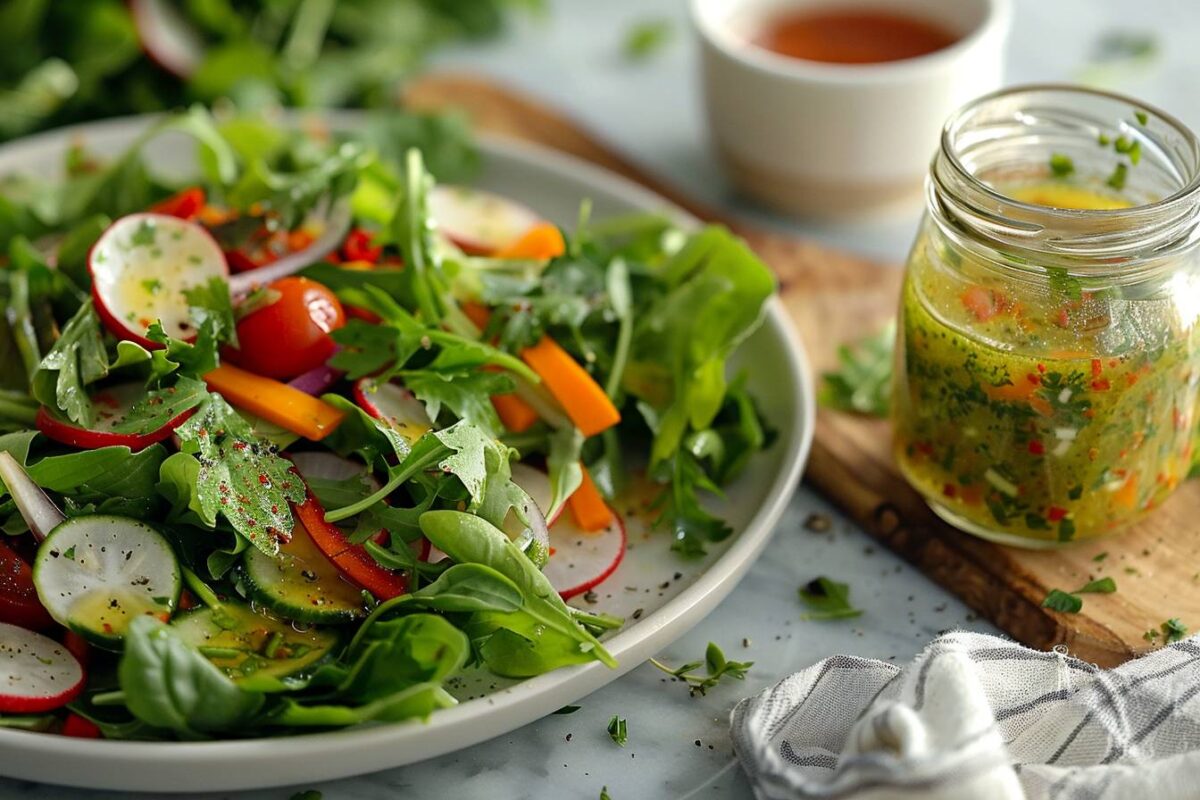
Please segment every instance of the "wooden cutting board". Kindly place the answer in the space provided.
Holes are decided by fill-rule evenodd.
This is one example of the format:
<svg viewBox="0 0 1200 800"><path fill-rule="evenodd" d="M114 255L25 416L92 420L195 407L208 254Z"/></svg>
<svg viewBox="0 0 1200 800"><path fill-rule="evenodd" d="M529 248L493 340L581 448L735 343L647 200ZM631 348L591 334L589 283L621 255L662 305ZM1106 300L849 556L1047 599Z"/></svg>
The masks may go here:
<svg viewBox="0 0 1200 800"><path fill-rule="evenodd" d="M1056 551L1028 551L995 545L961 533L937 519L902 479L890 454L890 432L888 423L822 410L818 414L814 445L805 478L874 536L1018 640L1043 650L1064 643L1074 655L1104 666L1112 666L1154 647L1142 635L1172 616L1200 630L1200 481L1188 484L1146 522L1116 538L1075 545ZM462 109L478 130L548 146L590 161L644 185L703 219L726 224L743 237L777 273L785 306L797 325L817 373L834 366L836 348L877 330L895 314L901 271L811 242L749 226L695 202L615 152L572 121L533 100L476 77L443 74L424 77L409 85L405 97L410 108L425 110ZM1082 613L1062 614L1042 608L1041 602L1051 588L1070 590L1103 575L1113 576L1120 590L1112 595L1086 595ZM1103 551L1108 554L1101 563L1092 560Z"/></svg>

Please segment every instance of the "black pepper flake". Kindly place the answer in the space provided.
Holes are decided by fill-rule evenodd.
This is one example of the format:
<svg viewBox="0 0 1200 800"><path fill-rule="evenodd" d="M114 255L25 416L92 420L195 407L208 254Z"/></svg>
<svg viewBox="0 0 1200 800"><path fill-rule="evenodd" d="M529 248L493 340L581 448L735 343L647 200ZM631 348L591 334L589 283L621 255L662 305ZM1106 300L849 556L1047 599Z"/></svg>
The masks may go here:
<svg viewBox="0 0 1200 800"><path fill-rule="evenodd" d="M644 608L638 608L631 615L633 619L637 620L641 618L644 612Z"/></svg>
<svg viewBox="0 0 1200 800"><path fill-rule="evenodd" d="M597 594L595 591L589 590L583 596L584 601L588 603L593 605L597 603L599 599Z"/></svg>
<svg viewBox="0 0 1200 800"><path fill-rule="evenodd" d="M807 531L819 533L826 532L830 530L832 526L832 522L828 515L817 513L812 513L805 519L804 526Z"/></svg>

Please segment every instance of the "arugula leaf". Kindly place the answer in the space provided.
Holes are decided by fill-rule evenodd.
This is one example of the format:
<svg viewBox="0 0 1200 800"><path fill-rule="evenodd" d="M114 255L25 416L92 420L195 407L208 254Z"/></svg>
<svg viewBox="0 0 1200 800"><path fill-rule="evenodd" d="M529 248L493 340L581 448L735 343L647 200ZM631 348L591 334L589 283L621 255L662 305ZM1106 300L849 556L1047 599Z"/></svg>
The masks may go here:
<svg viewBox="0 0 1200 800"><path fill-rule="evenodd" d="M525 596L521 611L504 613L482 612L473 615L469 628L472 638L483 643L479 647L480 656L492 671L503 676L526 677L568 664L599 660L607 666L616 667L616 662L595 637L578 624L558 594L529 558L499 530L485 520L467 513L452 511L430 511L421 516L420 525L427 538L459 564L476 563L492 567L516 584Z"/></svg>
<svg viewBox="0 0 1200 800"><path fill-rule="evenodd" d="M511 377L497 373L466 369L460 371L442 372L431 370L405 371L400 374L405 385L425 406L431 419L436 421L444 407L461 420L483 429L496 435L504 429L490 400L492 395L511 393L515 386Z"/></svg>
<svg viewBox="0 0 1200 800"><path fill-rule="evenodd" d="M407 439L385 422L370 416L358 405L339 395L330 393L321 396L323 401L334 406L345 414L341 424L323 440L322 444L340 456L357 455L370 468L385 468L387 458L395 458L397 462L404 462L412 450L412 446Z"/></svg>
<svg viewBox="0 0 1200 800"><path fill-rule="evenodd" d="M822 405L839 410L884 418L889 413L895 333L894 320L878 333L852 345L844 345L837 350L841 368L837 371L824 373L819 399Z"/></svg>
<svg viewBox="0 0 1200 800"><path fill-rule="evenodd" d="M233 207L242 211L261 210L272 215L283 229L294 229L323 202L332 202L351 193L355 187L358 171L365 164L363 146L356 142L343 142L328 156L300 169L286 172L277 170L261 158L252 161L235 184L228 190L226 198Z"/></svg>
<svg viewBox="0 0 1200 800"><path fill-rule="evenodd" d="M291 463L277 455L271 446L257 439L248 425L219 394L209 394L195 415L176 431L181 443L181 451L197 456L200 464L196 493L206 522L215 522L218 512L233 526L234 530L263 552L273 556L278 552L280 540L289 537L294 525L289 503L300 503L306 498L303 483L291 470Z"/></svg>
<svg viewBox="0 0 1200 800"><path fill-rule="evenodd" d="M656 474L661 477L664 473L668 484L651 504L651 509L659 512L652 525L667 527L673 538L672 549L690 559L706 554L706 544L722 541L732 534L732 529L722 520L702 507L698 492L705 491L719 495L721 490L708 476L693 454L681 448Z"/></svg>
<svg viewBox="0 0 1200 800"><path fill-rule="evenodd" d="M848 584L834 581L821 575L799 589L800 599L812 610L802 615L802 619L817 620L852 618L862 615L862 611L851 606L849 599L850 592Z"/></svg>
<svg viewBox="0 0 1200 800"><path fill-rule="evenodd" d="M431 326L440 323L445 309L443 297L446 293L441 261L433 242L433 227L428 210L428 195L433 185L432 176L426 171L420 150L413 148L408 151L405 158L404 187L390 227L391 234L402 255L406 268L413 276L412 288L418 310L424 323Z"/></svg>
<svg viewBox="0 0 1200 800"><path fill-rule="evenodd" d="M109 361L102 336L98 317L90 300L84 303L64 328L59 339L42 361L32 380L32 394L45 405L63 410L70 420L84 427L91 427L95 419L95 411L86 387L107 376L109 371Z"/></svg>

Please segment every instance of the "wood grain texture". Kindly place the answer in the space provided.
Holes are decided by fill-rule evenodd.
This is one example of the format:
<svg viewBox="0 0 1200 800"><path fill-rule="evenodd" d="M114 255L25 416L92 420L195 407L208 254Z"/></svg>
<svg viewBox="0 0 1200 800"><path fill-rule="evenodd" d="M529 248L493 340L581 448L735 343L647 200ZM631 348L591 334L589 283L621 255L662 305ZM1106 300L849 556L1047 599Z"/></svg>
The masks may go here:
<svg viewBox="0 0 1200 800"><path fill-rule="evenodd" d="M818 415L814 445L805 479L834 501L871 534L1021 642L1042 649L1065 643L1073 654L1105 666L1115 665L1152 647L1142 635L1172 616L1196 629L1200 623L1200 483L1189 483L1147 521L1120 536L1052 551L1028 551L994 545L959 532L935 517L900 475L891 456L889 424L823 410ZM878 264L810 242L749 226L692 200L611 149L574 122L535 101L479 77L443 74L424 77L409 86L405 98L411 108L427 110L462 109L478 130L544 145L590 161L643 184L702 219L724 223L745 238L779 277L783 299L818 372L833 365L837 346L875 331L895 314L901 271L894 266ZM1102 574L1114 577L1120 590L1112 595L1086 595L1082 614L1064 615L1040 607L1049 589L1071 590Z"/></svg>

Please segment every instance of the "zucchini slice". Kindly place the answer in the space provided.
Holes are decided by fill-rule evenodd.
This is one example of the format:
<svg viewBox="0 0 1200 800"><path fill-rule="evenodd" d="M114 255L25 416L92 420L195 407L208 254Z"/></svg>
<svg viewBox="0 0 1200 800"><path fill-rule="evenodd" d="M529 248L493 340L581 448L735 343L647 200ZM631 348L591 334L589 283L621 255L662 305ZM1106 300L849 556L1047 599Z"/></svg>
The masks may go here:
<svg viewBox="0 0 1200 800"><path fill-rule="evenodd" d="M181 572L172 546L157 530L140 521L119 516L93 515L68 519L56 527L40 545L33 567L33 580L40 600L53 618L98 646L119 650L124 632L131 621L144 613L166 619L176 608L181 588Z"/></svg>
<svg viewBox="0 0 1200 800"><path fill-rule="evenodd" d="M252 598L278 614L295 621L324 624L345 624L366 616L362 590L346 581L339 570L317 547L303 525L295 524L291 541L281 545L277 556L272 557L255 548L247 548L243 562L243 574Z"/></svg>
<svg viewBox="0 0 1200 800"><path fill-rule="evenodd" d="M297 629L288 621L262 613L238 602L223 602L220 606L200 608L178 616L171 623L171 627L236 682L260 678L282 678L309 670L324 660L341 642L342 638L336 629L310 628L306 630Z"/></svg>

